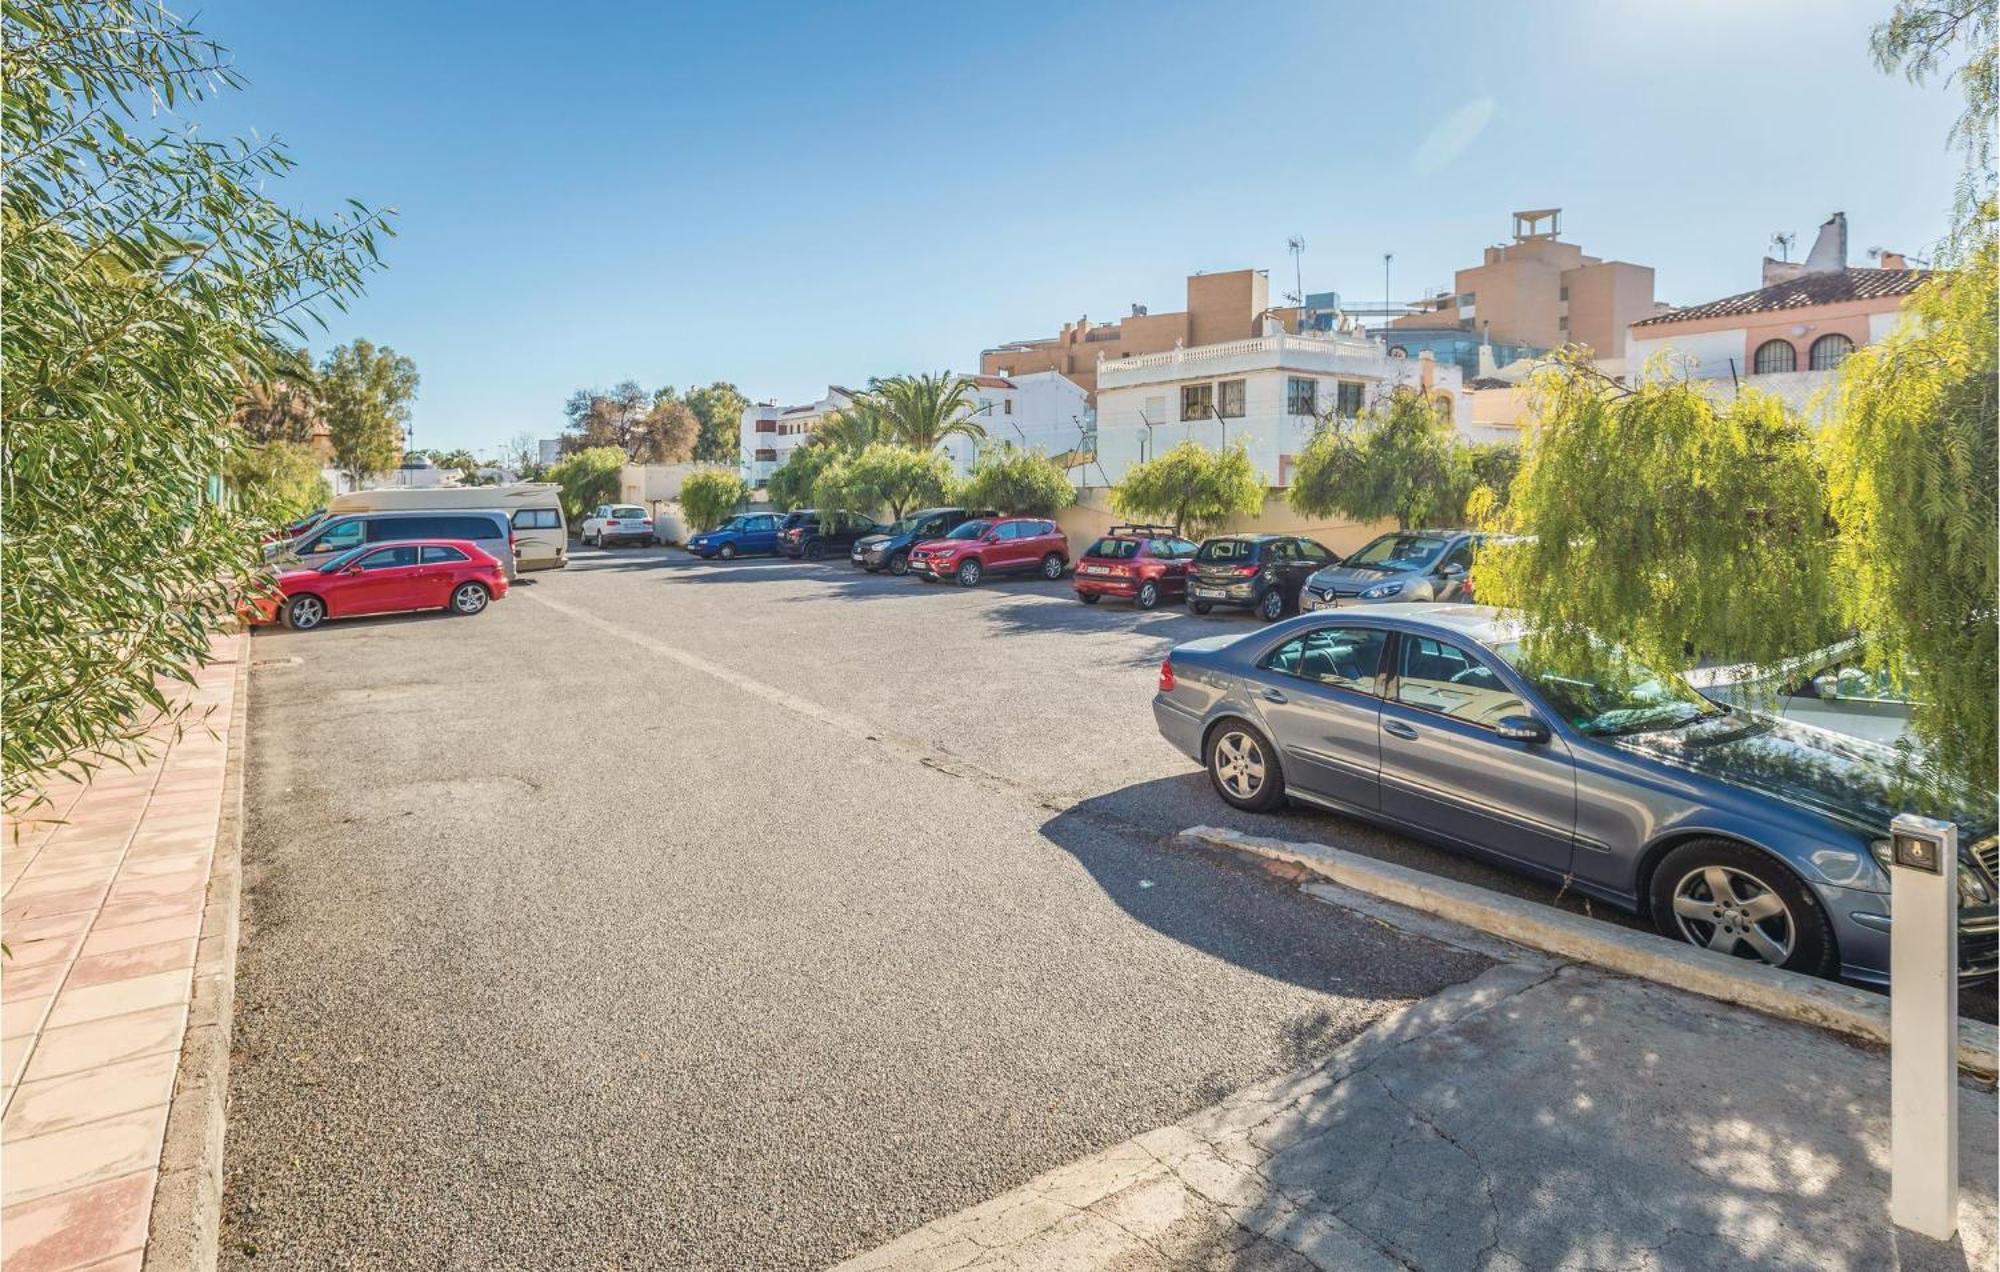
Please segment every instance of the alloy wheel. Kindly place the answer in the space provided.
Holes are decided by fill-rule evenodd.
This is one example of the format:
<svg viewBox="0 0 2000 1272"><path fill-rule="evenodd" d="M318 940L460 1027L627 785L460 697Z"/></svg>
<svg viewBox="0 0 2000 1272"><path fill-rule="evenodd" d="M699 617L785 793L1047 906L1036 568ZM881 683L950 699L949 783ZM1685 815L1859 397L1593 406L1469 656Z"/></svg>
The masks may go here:
<svg viewBox="0 0 2000 1272"><path fill-rule="evenodd" d="M1274 588L1266 593L1264 598L1260 604L1260 612L1268 621L1274 621L1282 616L1284 605L1282 594Z"/></svg>
<svg viewBox="0 0 2000 1272"><path fill-rule="evenodd" d="M1690 943L1737 957L1754 957L1773 965L1783 965L1792 955L1798 934L1789 907L1775 890L1752 874L1714 863L1689 872L1675 886L1671 905L1681 935Z"/></svg>
<svg viewBox="0 0 2000 1272"><path fill-rule="evenodd" d="M1216 746L1213 763L1216 780L1231 794L1241 800L1252 800L1262 788L1265 780L1265 759L1258 741L1242 731L1232 730L1221 737Z"/></svg>
<svg viewBox="0 0 2000 1272"><path fill-rule="evenodd" d="M484 589L475 584L467 584L461 586L454 595L454 606L460 614L476 614L485 608L488 599Z"/></svg>
<svg viewBox="0 0 2000 1272"><path fill-rule="evenodd" d="M324 605L315 597L301 597L293 602L290 611L291 626L299 630L308 630L319 625L325 616Z"/></svg>
<svg viewBox="0 0 2000 1272"><path fill-rule="evenodd" d="M1053 553L1044 558L1042 569L1045 578L1052 580L1060 579L1063 572L1063 563L1061 557Z"/></svg>

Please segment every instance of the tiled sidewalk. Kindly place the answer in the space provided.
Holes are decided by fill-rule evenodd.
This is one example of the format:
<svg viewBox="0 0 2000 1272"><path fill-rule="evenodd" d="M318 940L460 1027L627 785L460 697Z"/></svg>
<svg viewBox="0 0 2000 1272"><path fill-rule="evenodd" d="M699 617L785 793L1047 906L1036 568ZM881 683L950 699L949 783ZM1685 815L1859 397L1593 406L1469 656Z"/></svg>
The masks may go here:
<svg viewBox="0 0 2000 1272"><path fill-rule="evenodd" d="M0 932L12 952L0 975L0 1049L4 1050L4 1120L0 1124L0 1260L9 1272L140 1268L189 1007L222 800L238 658L249 656L246 636L218 638L215 661L198 674L191 721L182 738L137 773L111 767L87 785L66 784L28 818L8 826L0 850Z"/></svg>

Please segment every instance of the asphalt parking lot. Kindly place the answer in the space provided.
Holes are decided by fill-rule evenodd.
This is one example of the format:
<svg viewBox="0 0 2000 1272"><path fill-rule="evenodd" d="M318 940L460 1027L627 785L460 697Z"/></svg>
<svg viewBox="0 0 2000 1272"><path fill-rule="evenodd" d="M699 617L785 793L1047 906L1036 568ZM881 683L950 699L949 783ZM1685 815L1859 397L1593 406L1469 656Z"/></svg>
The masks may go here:
<svg viewBox="0 0 2000 1272"><path fill-rule="evenodd" d="M1011 583L973 592L770 561L704 565L659 550L583 553L571 570L539 577L481 616L359 620L304 634L264 629L254 638L245 850L248 918L239 963L224 1243L232 1267L809 1267L829 1264L1325 1053L1391 1009L1478 974L1485 961L1315 902L1247 865L1164 846L1173 830L1221 815L1197 772L1155 736L1146 707L1159 654L1192 620L1075 604L1065 584Z"/></svg>
<svg viewBox="0 0 2000 1272"><path fill-rule="evenodd" d="M304 634L264 629L253 643L246 842L248 917L240 959L225 1208L224 1261L234 1267L818 1267L863 1250L1326 1053L1393 1008L1479 973L1483 960L1317 903L1244 863L1168 846L1174 832L1203 822L1325 842L1582 910L1581 898L1322 813L1236 815L1154 730L1148 708L1159 658L1181 639L1252 627L1254 619L1076 604L1066 582L999 582L973 590L781 560L700 563L672 550L581 551L570 570L534 577L481 617L356 620Z"/></svg>

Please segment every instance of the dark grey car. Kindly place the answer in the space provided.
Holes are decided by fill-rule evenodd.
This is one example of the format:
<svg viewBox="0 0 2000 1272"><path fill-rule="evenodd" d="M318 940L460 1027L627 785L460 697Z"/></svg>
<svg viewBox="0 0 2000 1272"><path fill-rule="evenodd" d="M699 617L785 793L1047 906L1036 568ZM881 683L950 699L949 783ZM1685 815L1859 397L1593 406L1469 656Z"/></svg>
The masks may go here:
<svg viewBox="0 0 2000 1272"><path fill-rule="evenodd" d="M1898 810L1893 751L1712 702L1675 677L1656 674L1606 647L1588 675L1539 668L1524 653L1519 622L1489 606L1395 604L1304 615L1248 636L1201 639L1171 651L1153 710L1162 736L1206 767L1217 793L1240 809L1268 811L1290 798L1383 822L1651 915L1662 932L1719 951L1815 974L1882 983L1889 963L1888 824ZM1958 869L1961 972L1989 976L2000 961L2000 924L1993 901L2000 861L1990 803L1967 796L1955 817L1965 849Z"/></svg>

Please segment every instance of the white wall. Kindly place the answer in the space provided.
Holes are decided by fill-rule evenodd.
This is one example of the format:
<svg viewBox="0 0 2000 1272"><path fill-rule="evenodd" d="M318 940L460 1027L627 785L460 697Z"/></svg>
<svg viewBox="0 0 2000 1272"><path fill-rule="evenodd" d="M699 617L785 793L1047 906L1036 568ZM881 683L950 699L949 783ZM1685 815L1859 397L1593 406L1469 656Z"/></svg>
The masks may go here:
<svg viewBox="0 0 2000 1272"><path fill-rule="evenodd" d="M1667 352L1672 374L1711 379L1730 379L1731 359L1735 361L1735 373L1739 378L1749 376L1750 370L1744 363L1746 343L1745 328L1732 328L1718 331L1681 334L1667 337L1646 337L1641 328L1629 332L1626 360L1633 379L1644 378L1646 364L1655 354Z"/></svg>

